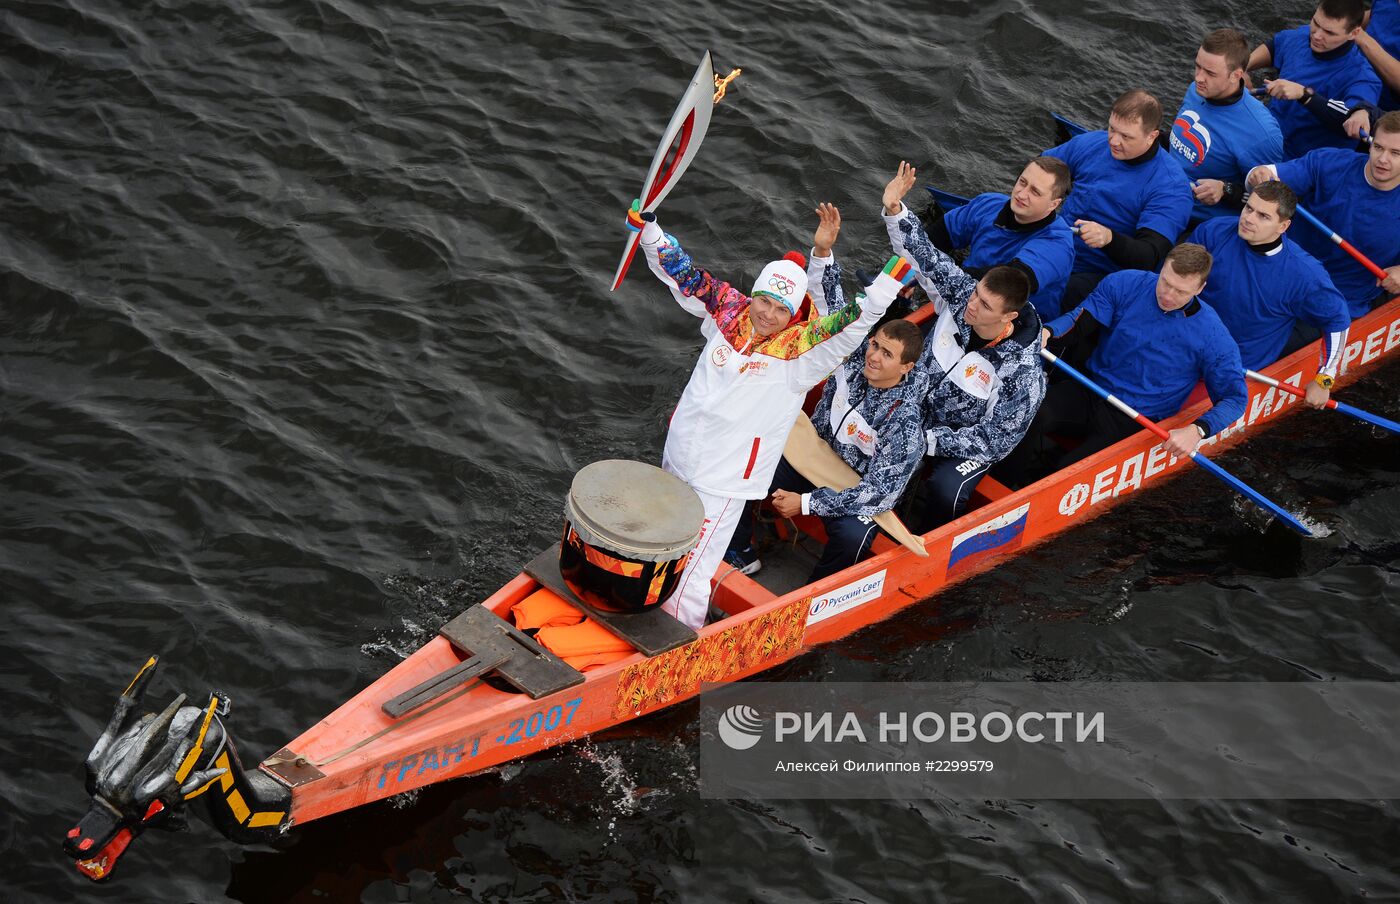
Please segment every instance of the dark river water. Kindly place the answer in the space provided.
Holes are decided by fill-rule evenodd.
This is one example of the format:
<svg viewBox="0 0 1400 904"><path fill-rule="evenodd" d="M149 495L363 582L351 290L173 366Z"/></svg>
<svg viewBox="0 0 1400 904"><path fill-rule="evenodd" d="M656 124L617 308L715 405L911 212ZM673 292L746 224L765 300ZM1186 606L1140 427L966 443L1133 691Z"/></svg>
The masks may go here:
<svg viewBox="0 0 1400 904"><path fill-rule="evenodd" d="M620 215L639 187L659 133L704 47L743 72L662 218L712 269L751 274L777 251L805 244L819 199L844 208L843 256L878 264L888 252L876 210L881 187L902 157L930 181L963 192L1006 188L1026 157L1056 142L1048 109L1096 122L1123 87L1150 85L1175 109L1203 31L1233 23L1255 39L1306 18L1312 5L1229 2L718 3L496 3L333 0L6 0L0 14L0 648L0 884L14 902L121 901L1338 901L1400 898L1400 818L1392 801L704 801L697 794L695 706L685 705L508 769L307 826L285 850L234 848L205 825L142 837L108 886L91 886L60 852L61 835L84 808L81 761L134 668L151 652L165 660L155 697L220 688L235 700L230 723L250 760L270 754L501 584L557 536L561 499L576 468L607 456L658 461L665 423L699 349L694 325L640 268L616 295L606 290L623 238ZM1307 544L1254 518L1196 472L905 614L772 672L780 680L1396 680L1400 675L1400 444L1334 414L1303 413L1223 457L1231 468L1331 531ZM1345 391L1353 403L1400 417L1400 372L1392 365Z"/></svg>

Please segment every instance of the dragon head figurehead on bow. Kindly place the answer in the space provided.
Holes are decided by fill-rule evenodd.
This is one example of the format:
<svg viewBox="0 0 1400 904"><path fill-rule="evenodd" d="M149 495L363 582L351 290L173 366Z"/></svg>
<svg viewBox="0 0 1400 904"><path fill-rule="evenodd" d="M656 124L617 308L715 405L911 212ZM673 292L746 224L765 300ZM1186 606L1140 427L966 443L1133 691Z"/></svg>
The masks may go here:
<svg viewBox="0 0 1400 904"><path fill-rule="evenodd" d="M287 792L265 781L252 781L244 772L221 718L229 710L228 698L212 692L205 707L185 705L186 695L180 694L158 713L136 714L159 659L150 657L120 696L111 718L85 761L87 791L91 798L87 813L67 833L63 847L83 874L94 880L107 879L130 842L147 828L177 829L186 825L187 803L209 791L209 814L216 827L237 841L260 840L287 825ZM249 825L254 816L261 817L258 825Z"/></svg>

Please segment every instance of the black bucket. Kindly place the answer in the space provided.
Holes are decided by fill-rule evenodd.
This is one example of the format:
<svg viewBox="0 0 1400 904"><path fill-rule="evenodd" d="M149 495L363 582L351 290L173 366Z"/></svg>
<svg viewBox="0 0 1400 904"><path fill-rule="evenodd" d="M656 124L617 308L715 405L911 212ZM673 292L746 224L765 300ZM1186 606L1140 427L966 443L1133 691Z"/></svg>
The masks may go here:
<svg viewBox="0 0 1400 904"><path fill-rule="evenodd" d="M698 496L685 482L655 466L627 460L606 460L587 465L576 474L566 501L564 531L559 564L564 581L581 599L598 608L629 613L642 612L660 605L674 590L704 523L704 510Z"/></svg>

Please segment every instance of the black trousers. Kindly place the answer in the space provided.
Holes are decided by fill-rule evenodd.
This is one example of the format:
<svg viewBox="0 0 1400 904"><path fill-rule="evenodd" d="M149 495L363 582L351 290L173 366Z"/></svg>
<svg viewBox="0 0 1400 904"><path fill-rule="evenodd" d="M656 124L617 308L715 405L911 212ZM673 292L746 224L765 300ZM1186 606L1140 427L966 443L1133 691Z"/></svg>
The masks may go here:
<svg viewBox="0 0 1400 904"><path fill-rule="evenodd" d="M923 504L912 526L915 533L923 534L956 518L965 512L972 492L981 478L990 468L991 464L980 460L948 457L933 457L929 471L923 482L924 495Z"/></svg>
<svg viewBox="0 0 1400 904"><path fill-rule="evenodd" d="M1137 422L1120 412L1076 380L1052 384L1023 441L992 470L997 479L1014 488L1024 487L1051 473L1103 449L1141 429ZM1076 446L1066 450L1049 437L1050 432L1064 438L1083 440Z"/></svg>
<svg viewBox="0 0 1400 904"><path fill-rule="evenodd" d="M872 518L852 515L821 518L829 540L808 579L809 583L839 571L867 557L879 528ZM798 493L806 493L816 489L814 485L795 470L784 457L780 462L775 472L769 492L780 489ZM749 501L728 547L732 550L744 550L752 544L754 518L761 500Z"/></svg>

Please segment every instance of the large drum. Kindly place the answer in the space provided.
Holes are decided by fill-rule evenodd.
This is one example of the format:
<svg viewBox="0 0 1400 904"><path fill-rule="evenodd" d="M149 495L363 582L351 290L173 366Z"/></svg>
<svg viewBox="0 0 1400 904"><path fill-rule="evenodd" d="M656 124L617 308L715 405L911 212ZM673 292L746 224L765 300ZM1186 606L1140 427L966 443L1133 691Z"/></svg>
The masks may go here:
<svg viewBox="0 0 1400 904"><path fill-rule="evenodd" d="M696 493L683 481L657 467L629 460L606 460L587 465L575 475L565 506L565 522L559 562L561 574L570 588L586 602L598 608L624 612L641 612L657 606L673 592L692 549L697 545L704 519L704 508Z"/></svg>

